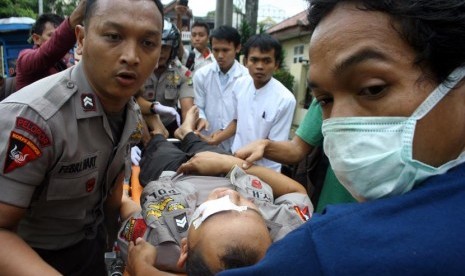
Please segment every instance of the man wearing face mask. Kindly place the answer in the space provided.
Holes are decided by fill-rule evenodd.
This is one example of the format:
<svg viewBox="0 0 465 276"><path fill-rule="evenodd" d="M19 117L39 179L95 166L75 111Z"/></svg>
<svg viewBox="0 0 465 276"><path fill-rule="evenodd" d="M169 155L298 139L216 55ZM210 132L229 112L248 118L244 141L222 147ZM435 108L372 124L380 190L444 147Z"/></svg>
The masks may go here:
<svg viewBox="0 0 465 276"><path fill-rule="evenodd" d="M198 117L198 107L194 107L189 110L186 120L175 134L181 141L179 148L169 142L155 129L152 133L153 137L147 144L150 154L145 155L141 161L141 182L145 187L141 197L141 211L129 203L123 209L123 217L130 216L124 223L118 236L121 250L125 258L129 242L141 236L157 249L142 241L137 241L135 247L129 246L129 266L131 275L147 275L142 271L156 273L156 269L174 272L186 271L188 275L212 275L226 268L250 265L261 259L272 241L281 239L284 235L301 225L311 214L312 206L303 186L283 175L263 167L253 166L245 172L237 166L245 161L227 154L221 154L222 150L217 147L208 145L192 132ZM209 149L215 152L204 152Z"/></svg>
<svg viewBox="0 0 465 276"><path fill-rule="evenodd" d="M219 275L461 275L465 269L465 245L463 212L465 208L465 51L465 0L438 1L400 0L371 1L367 0L311 0L308 17L311 30L309 84L323 111L324 150L338 179L362 204L344 204L328 207L322 215L314 215L311 220L270 247L264 259L254 266L224 272Z"/></svg>

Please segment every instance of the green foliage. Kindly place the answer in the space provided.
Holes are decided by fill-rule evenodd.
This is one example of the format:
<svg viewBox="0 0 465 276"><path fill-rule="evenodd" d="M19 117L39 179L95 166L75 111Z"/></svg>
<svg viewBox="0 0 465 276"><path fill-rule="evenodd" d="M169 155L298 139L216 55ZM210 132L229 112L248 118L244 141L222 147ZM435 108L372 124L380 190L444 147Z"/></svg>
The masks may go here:
<svg viewBox="0 0 465 276"><path fill-rule="evenodd" d="M291 91L293 92L294 81L294 77L284 65L284 63L281 63L279 69L275 71L275 72L273 76L278 80L287 88ZM250 26L246 20L242 21L240 27L239 32L241 35L241 43L242 45L253 35ZM284 50L283 48L283 60L286 54ZM260 33L266 32L260 28Z"/></svg>
<svg viewBox="0 0 465 276"><path fill-rule="evenodd" d="M37 0L0 0L0 18L19 17L27 17L36 18L36 12L38 8L37 5Z"/></svg>
<svg viewBox="0 0 465 276"><path fill-rule="evenodd" d="M241 36L241 44L244 45L245 43L253 34L252 30L249 24L246 20L243 20L240 25L239 32Z"/></svg>
<svg viewBox="0 0 465 276"><path fill-rule="evenodd" d="M294 83L294 76L287 70L282 68L275 71L273 77L279 81L289 90L294 93L293 89Z"/></svg>
<svg viewBox="0 0 465 276"><path fill-rule="evenodd" d="M266 32L266 29L267 27L264 23L260 22L258 24L259 29L258 33L261 34Z"/></svg>
<svg viewBox="0 0 465 276"><path fill-rule="evenodd" d="M30 17L36 19L38 15L39 9L37 0L0 0L0 18L19 17ZM58 14L62 16L69 16L74 9L78 5L79 0L43 0L43 13L54 13Z"/></svg>

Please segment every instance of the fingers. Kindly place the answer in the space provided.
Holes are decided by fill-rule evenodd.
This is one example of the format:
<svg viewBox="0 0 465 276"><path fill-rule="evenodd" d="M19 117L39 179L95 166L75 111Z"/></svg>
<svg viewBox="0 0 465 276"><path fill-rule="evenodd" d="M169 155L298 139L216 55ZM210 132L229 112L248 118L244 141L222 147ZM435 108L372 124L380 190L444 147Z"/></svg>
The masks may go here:
<svg viewBox="0 0 465 276"><path fill-rule="evenodd" d="M133 146L131 149L131 160L133 164L134 165L139 166L139 163L141 159L141 151L139 147L137 146Z"/></svg>
<svg viewBox="0 0 465 276"><path fill-rule="evenodd" d="M177 170L177 173L190 174L194 173L193 172L194 167L192 163L187 162L180 165Z"/></svg>
<svg viewBox="0 0 465 276"><path fill-rule="evenodd" d="M135 244L138 245L145 242L143 238L139 237L137 238L136 239Z"/></svg>
<svg viewBox="0 0 465 276"><path fill-rule="evenodd" d="M242 169L246 170L250 168L254 163L250 162L247 162L247 161L242 164Z"/></svg>
<svg viewBox="0 0 465 276"><path fill-rule="evenodd" d="M181 119L179 114L180 113L176 112L176 118L177 126L180 127L181 123Z"/></svg>
<svg viewBox="0 0 465 276"><path fill-rule="evenodd" d="M205 120L201 119L199 119L197 124L196 131L200 131L199 132L204 129L205 129Z"/></svg>

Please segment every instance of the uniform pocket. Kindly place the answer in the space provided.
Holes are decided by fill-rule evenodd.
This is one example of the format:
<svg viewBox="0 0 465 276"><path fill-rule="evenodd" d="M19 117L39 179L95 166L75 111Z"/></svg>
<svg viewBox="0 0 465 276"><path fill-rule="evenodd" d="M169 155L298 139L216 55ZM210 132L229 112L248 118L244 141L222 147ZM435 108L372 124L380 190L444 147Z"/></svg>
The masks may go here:
<svg viewBox="0 0 465 276"><path fill-rule="evenodd" d="M165 88L164 96L166 100L177 100L179 96L178 93L178 88L173 85L167 85Z"/></svg>
<svg viewBox="0 0 465 276"><path fill-rule="evenodd" d="M60 200L75 199L84 197L89 196L95 193L100 188L97 187L98 179L98 170L93 171L75 178L65 178L63 177L59 178L57 177L50 180L48 187L46 199L49 200Z"/></svg>

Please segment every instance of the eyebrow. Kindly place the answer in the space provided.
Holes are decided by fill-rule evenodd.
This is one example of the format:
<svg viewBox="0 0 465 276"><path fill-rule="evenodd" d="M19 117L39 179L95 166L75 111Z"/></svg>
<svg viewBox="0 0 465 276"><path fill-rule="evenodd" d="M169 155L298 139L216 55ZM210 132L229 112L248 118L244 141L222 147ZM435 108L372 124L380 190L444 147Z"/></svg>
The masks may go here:
<svg viewBox="0 0 465 276"><path fill-rule="evenodd" d="M334 75L338 75L343 73L351 68L365 62L372 60L386 61L388 58L384 53L371 49L366 49L366 48L359 51L358 51L351 55L350 56L334 66L334 69L332 70Z"/></svg>
<svg viewBox="0 0 465 276"><path fill-rule="evenodd" d="M340 75L351 68L365 62L372 60L386 61L390 59L383 53L373 49L364 48L354 53L339 63L335 65L331 72L336 76ZM311 88L319 88L318 84L314 82L309 80L307 85Z"/></svg>
<svg viewBox="0 0 465 276"><path fill-rule="evenodd" d="M103 26L107 28L114 28L120 31L124 29L125 27L124 25L114 22L111 21L107 21L103 23ZM151 36L154 36L161 35L161 32L157 30L150 30L146 31L146 33Z"/></svg>

